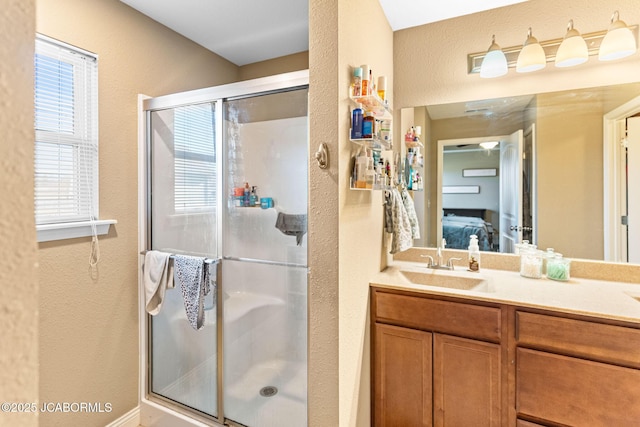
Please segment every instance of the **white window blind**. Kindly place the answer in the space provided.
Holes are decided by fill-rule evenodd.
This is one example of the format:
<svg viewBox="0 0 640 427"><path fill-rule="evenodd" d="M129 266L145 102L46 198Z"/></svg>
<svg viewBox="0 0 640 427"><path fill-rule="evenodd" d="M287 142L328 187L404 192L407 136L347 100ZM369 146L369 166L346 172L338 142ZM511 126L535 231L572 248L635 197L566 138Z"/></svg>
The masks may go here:
<svg viewBox="0 0 640 427"><path fill-rule="evenodd" d="M35 206L36 224L49 224L92 220L98 218L98 158L97 57L51 39L39 35L36 40L35 61Z"/></svg>
<svg viewBox="0 0 640 427"><path fill-rule="evenodd" d="M216 166L215 143L215 123L214 104L207 103L176 108L174 118L174 176L175 181L174 191L175 213L188 213L213 210L216 205Z"/></svg>

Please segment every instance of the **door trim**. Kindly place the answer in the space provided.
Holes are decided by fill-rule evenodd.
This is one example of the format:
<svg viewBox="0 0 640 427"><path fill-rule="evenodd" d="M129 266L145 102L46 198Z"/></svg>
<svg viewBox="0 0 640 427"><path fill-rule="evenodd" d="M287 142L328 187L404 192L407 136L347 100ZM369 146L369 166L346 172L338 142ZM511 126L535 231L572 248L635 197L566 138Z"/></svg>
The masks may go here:
<svg viewBox="0 0 640 427"><path fill-rule="evenodd" d="M619 142L621 137L617 122L640 112L640 95L607 113L603 117L603 191L603 206L604 214L603 219L604 241L604 261L615 262L621 262L621 241L618 227L621 214L621 196L620 192L622 171L618 161L621 155L621 150Z"/></svg>

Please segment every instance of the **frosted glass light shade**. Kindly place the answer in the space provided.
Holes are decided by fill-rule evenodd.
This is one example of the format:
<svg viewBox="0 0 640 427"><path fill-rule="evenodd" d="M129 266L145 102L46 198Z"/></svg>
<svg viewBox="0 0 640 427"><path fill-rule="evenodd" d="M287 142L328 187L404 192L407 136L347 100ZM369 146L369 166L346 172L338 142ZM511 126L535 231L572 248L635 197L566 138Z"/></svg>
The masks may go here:
<svg viewBox="0 0 640 427"><path fill-rule="evenodd" d="M485 78L493 78L502 76L506 74L508 70L508 66L506 58L500 47L495 42L495 36L493 36L492 43L483 59L480 70L480 77Z"/></svg>
<svg viewBox="0 0 640 427"><path fill-rule="evenodd" d="M588 49L585 41L577 30L573 29L573 21L569 22L568 30L563 41L559 47L556 56L555 63L556 67L569 67L581 64L588 60Z"/></svg>
<svg viewBox="0 0 640 427"><path fill-rule="evenodd" d="M546 64L546 54L536 38L532 36L531 28L529 28L528 36L518 56L516 67L516 71L520 73L524 73L536 71L545 68Z"/></svg>
<svg viewBox="0 0 640 427"><path fill-rule="evenodd" d="M487 142L482 142L478 144L483 148L488 150L492 149L498 145L499 143L499 141L485 141Z"/></svg>
<svg viewBox="0 0 640 427"><path fill-rule="evenodd" d="M616 10L611 19L611 24L599 48L599 60L606 61L623 58L631 55L635 53L637 49L635 37L632 32L623 21L618 19L618 13Z"/></svg>

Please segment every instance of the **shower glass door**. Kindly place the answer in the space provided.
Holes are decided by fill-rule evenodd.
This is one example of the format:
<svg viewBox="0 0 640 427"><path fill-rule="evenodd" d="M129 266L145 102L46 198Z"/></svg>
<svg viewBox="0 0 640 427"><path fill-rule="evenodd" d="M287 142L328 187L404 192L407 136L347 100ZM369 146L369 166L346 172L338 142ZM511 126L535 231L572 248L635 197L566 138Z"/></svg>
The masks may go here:
<svg viewBox="0 0 640 427"><path fill-rule="evenodd" d="M224 417L248 427L302 427L307 425L307 352L307 261L308 149L307 88L224 101L223 124L225 166L224 185L223 269L222 274L224 405ZM255 206L256 196L262 206ZM244 193L248 189L248 204Z"/></svg>
<svg viewBox="0 0 640 427"><path fill-rule="evenodd" d="M177 425L184 414L215 421L224 425L255 427L303 427L307 425L307 228L309 141L308 134L308 71L291 73L148 99L143 102L147 129L146 156L146 194L141 199L146 208L144 243L146 249L215 259L217 282L204 302L204 327L197 331L188 323L181 286L167 290L159 314L146 316L147 369L143 371L148 393L141 398L141 414L160 425Z"/></svg>
<svg viewBox="0 0 640 427"><path fill-rule="evenodd" d="M150 112L150 203L151 209L150 248L174 254L179 253L214 258L218 258L218 202L216 132L216 103L204 103ZM213 290L205 299L205 326L199 330L192 328L187 319L181 289L167 289L162 308L150 321L150 364L149 389L154 394L213 416L218 417L217 392L217 317Z"/></svg>

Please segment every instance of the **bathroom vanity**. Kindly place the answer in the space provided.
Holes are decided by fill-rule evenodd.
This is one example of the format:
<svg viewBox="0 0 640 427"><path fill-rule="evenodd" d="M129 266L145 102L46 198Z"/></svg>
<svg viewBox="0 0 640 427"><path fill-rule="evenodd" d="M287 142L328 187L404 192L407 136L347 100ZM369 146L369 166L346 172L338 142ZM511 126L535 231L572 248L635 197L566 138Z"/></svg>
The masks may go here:
<svg viewBox="0 0 640 427"><path fill-rule="evenodd" d="M566 283L521 278L516 272L494 270L476 274L464 271L444 272L415 267L389 267L371 283L372 364L372 416L375 426L506 426L523 427L556 425L579 426L632 426L640 423L640 285L582 279L572 279Z"/></svg>

